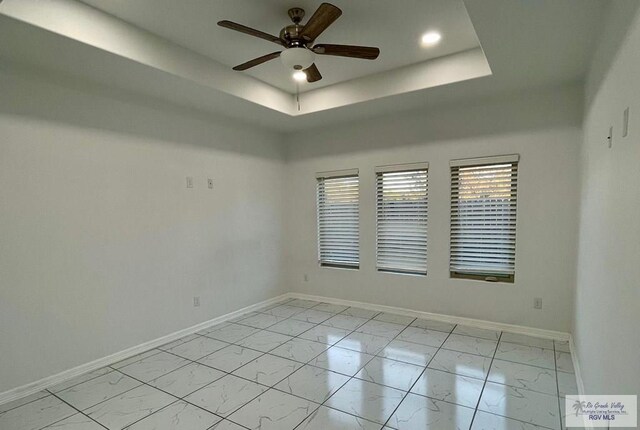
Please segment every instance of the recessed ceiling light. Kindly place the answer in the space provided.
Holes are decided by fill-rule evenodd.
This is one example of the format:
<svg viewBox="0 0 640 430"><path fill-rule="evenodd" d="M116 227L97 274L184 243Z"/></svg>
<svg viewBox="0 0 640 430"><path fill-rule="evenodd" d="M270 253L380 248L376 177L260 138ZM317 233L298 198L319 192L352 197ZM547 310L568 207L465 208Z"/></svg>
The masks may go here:
<svg viewBox="0 0 640 430"><path fill-rule="evenodd" d="M306 73L304 71L300 70L296 71L295 71L292 76L294 80L298 81L299 82L306 81L307 77Z"/></svg>
<svg viewBox="0 0 640 430"><path fill-rule="evenodd" d="M422 36L421 40L423 45L426 46L432 46L438 43L441 39L441 34L437 32L427 32Z"/></svg>

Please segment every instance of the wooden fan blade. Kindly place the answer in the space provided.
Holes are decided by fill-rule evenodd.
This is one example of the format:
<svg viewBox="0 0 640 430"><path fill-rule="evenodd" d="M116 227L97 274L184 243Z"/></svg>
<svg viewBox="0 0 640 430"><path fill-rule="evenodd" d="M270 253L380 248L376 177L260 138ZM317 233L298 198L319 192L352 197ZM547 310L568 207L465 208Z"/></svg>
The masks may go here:
<svg viewBox="0 0 640 430"><path fill-rule="evenodd" d="M322 44L318 44L313 47L312 51L320 55L327 55L347 57L371 60L376 59L379 55L380 51L379 48L373 47L356 46L346 45Z"/></svg>
<svg viewBox="0 0 640 430"><path fill-rule="evenodd" d="M341 16L342 12L338 7L328 3L322 3L305 25L300 35L305 40L308 42L314 40L337 19Z"/></svg>
<svg viewBox="0 0 640 430"><path fill-rule="evenodd" d="M251 60L240 65L233 67L233 70L240 71L246 70L250 68L279 57L281 53L280 50Z"/></svg>
<svg viewBox="0 0 640 430"><path fill-rule="evenodd" d="M322 79L322 76L314 62L309 68L308 68L304 70L307 76L307 82L311 83L314 82L318 81Z"/></svg>
<svg viewBox="0 0 640 430"><path fill-rule="evenodd" d="M217 22L219 26L234 30L243 33L256 37L261 38L280 45L285 46L280 38L269 34L243 25L226 20Z"/></svg>

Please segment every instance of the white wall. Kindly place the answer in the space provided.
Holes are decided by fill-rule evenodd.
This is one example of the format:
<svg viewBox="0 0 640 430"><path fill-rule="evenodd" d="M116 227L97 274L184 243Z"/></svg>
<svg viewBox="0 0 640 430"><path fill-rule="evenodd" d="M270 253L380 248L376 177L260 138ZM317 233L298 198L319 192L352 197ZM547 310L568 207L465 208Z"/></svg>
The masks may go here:
<svg viewBox="0 0 640 430"><path fill-rule="evenodd" d="M594 60L587 85L588 89L584 123L584 140L581 153L582 177L580 236L577 269L577 286L573 332L581 367L585 390L589 394L640 394L640 388L640 269L640 153L640 14L637 1L613 2L608 25L603 27L605 36ZM630 106L630 124L628 137L621 137L623 110ZM612 148L608 148L606 141L610 125L614 127ZM615 45L627 30L622 46Z"/></svg>
<svg viewBox="0 0 640 430"><path fill-rule="evenodd" d="M293 291L453 315L562 331L569 331L575 278L575 257L578 196L578 152L581 135L581 90L576 87L563 87L518 94L505 99L480 100L470 105L450 107L358 123L349 126L304 132L291 137L287 157L287 190L286 251L287 285ZM514 284L449 279L448 263L450 192L449 159L507 154L520 153L517 233L516 280ZM430 162L429 183L428 270L426 277L376 272L375 266L375 166L422 161ZM315 172L348 168L360 168L360 239L361 267L358 271L319 267L317 261ZM544 310L533 310L533 297L543 297Z"/></svg>
<svg viewBox="0 0 640 430"><path fill-rule="evenodd" d="M221 119L201 118L168 107L158 108L152 100L136 100L102 89L84 88L80 82L49 82L3 65L0 70L0 392L22 385L283 293L282 272L282 241L284 154L279 135ZM195 188L187 190L185 176L194 176ZM201 307L193 308L193 296L200 296ZM206 180L214 177L214 190L207 189Z"/></svg>
<svg viewBox="0 0 640 430"><path fill-rule="evenodd" d="M90 85L0 65L0 393L287 291L293 291L563 331L573 330L587 393L639 393L640 389L640 343L636 334L640 321L640 219L638 114L640 110L640 20L636 1L616 1L588 78L584 119L581 88L569 86L528 92L334 127L307 131L287 137L221 118L213 118ZM516 275L515 284L498 284L448 278L449 204L449 159L520 153ZM429 273L427 277L378 273L375 269L375 165L429 161ZM361 268L357 271L323 268L317 266L315 172L357 167L361 173ZM630 105L632 123L628 138L620 138L622 110ZM610 125L615 126L612 150L602 143ZM533 310L533 297L543 297L544 310ZM196 188L185 189L185 176L194 176ZM214 191L205 188L208 176L215 178ZM629 24L631 29L619 51L617 46ZM199 296L203 305L193 308L192 297Z"/></svg>

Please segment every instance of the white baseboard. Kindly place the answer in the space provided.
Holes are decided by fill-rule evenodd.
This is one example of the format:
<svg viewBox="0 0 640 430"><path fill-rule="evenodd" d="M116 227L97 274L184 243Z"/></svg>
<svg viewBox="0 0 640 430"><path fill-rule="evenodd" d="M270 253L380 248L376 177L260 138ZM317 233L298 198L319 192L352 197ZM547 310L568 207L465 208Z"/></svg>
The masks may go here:
<svg viewBox="0 0 640 430"><path fill-rule="evenodd" d="M251 311L288 298L290 297L290 292L282 295L263 301L190 327L144 343L76 367L64 371L28 384L0 393L0 405L38 392L80 375L118 362L146 351L215 325L234 318L240 315Z"/></svg>
<svg viewBox="0 0 640 430"><path fill-rule="evenodd" d="M457 324L469 325L481 328L504 331L564 341L569 340L580 395L584 393L584 388L581 377L574 344L569 333L547 330L497 322L439 314L396 307L297 293L290 292L255 304L187 328L116 353L19 387L0 393L0 405L32 394L88 372L107 366L212 326L234 318L240 315L285 299L294 298L312 300L341 305L358 307L376 311L387 312Z"/></svg>
<svg viewBox="0 0 640 430"><path fill-rule="evenodd" d="M581 368L579 363L579 359L573 336L571 336L569 340L569 344L573 367L574 367L574 373L576 378L576 382L578 390L578 394L582 396L587 394L585 391L584 382L582 378L582 373ZM596 428L594 421L583 421L583 428L589 429Z"/></svg>
<svg viewBox="0 0 640 430"><path fill-rule="evenodd" d="M570 334L566 332L555 331L516 325L462 317L413 310L404 308L382 305L318 296L299 293L289 293L285 295L294 298L312 300L341 305L358 307L371 310L394 313L403 315L446 322L449 323L467 325L493 330L506 331L538 337L566 341L570 339Z"/></svg>
<svg viewBox="0 0 640 430"><path fill-rule="evenodd" d="M570 351L575 374L578 391L578 395L586 395L581 370L579 363L578 356L573 336L571 336L569 342Z"/></svg>

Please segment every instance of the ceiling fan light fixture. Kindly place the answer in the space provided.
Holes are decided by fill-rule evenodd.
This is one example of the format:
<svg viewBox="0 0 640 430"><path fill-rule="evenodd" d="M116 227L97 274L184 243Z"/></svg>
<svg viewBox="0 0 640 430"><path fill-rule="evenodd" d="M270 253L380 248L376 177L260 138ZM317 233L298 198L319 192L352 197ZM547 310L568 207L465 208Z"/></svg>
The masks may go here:
<svg viewBox="0 0 640 430"><path fill-rule="evenodd" d="M307 80L307 74L302 70L296 70L292 75L293 79L298 82L303 82Z"/></svg>
<svg viewBox="0 0 640 430"><path fill-rule="evenodd" d="M297 47L286 49L280 54L281 61L287 69L292 70L296 70L300 71L308 68L314 63L315 59L315 54L311 51L305 48Z"/></svg>

